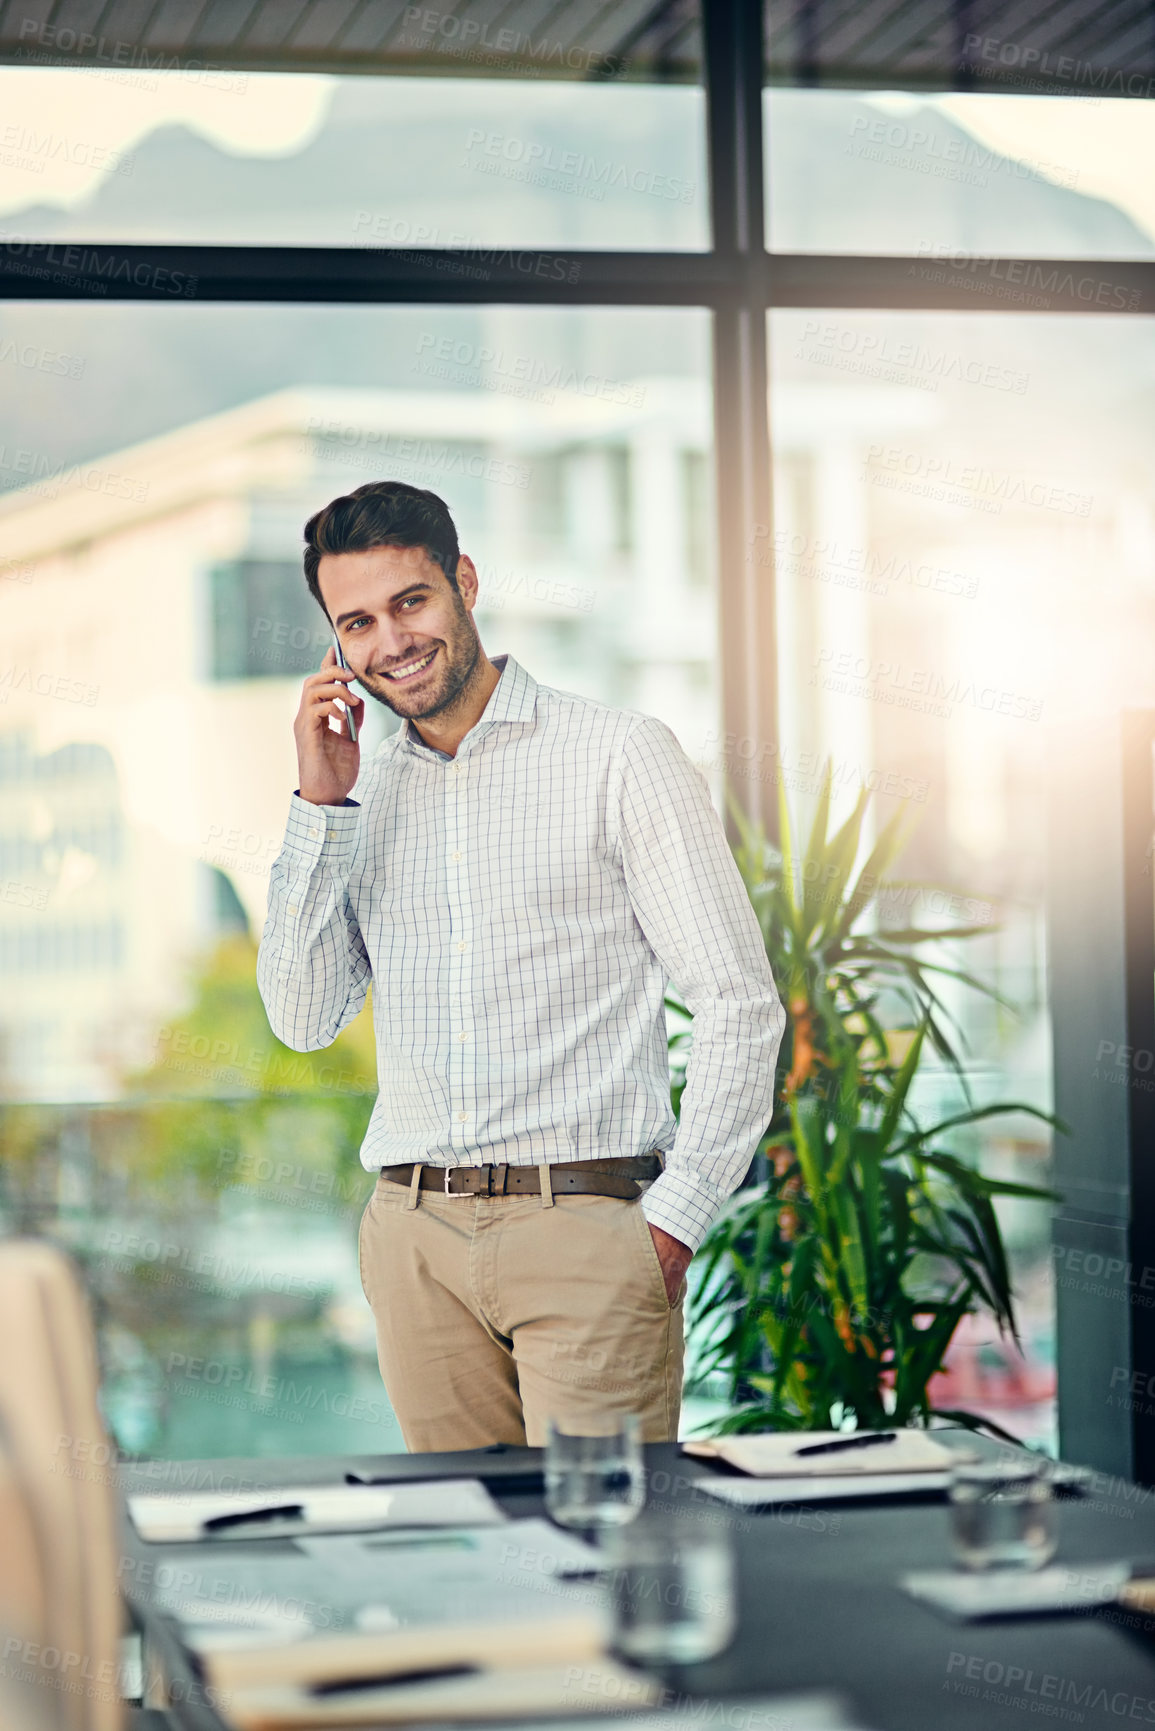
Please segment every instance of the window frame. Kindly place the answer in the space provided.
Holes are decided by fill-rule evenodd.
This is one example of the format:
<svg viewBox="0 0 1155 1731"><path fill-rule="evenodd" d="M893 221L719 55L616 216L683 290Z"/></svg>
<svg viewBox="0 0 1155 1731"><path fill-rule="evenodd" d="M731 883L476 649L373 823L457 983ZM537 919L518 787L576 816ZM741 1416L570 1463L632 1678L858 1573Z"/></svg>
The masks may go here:
<svg viewBox="0 0 1155 1731"><path fill-rule="evenodd" d="M712 315L715 512L719 663L724 732L772 746L778 738L774 569L749 557L750 550L771 532L771 431L768 392L767 313L776 309L996 312L1037 316L1035 310L976 297L967 282L936 281L910 256L807 255L769 252L764 212L763 7L748 0L701 0L711 248L695 253L516 248L481 258L468 249L337 248L122 245L84 245L84 267L52 268L0 243L0 300L57 302L254 303L701 307ZM1043 267L1070 281L1051 294L1049 311L1062 314L1150 317L1155 311L1155 262L998 258L982 261L1005 276ZM1063 1436L1079 1437L1083 1458L1155 1480L1155 1409L1111 1412L1085 1377L1069 1374L1059 1384ZM1088 1362L1110 1350L1092 1298L1058 1291L1060 1335ZM1133 1266L1155 1266L1155 1214L1136 1210L1135 1198L1146 1194L1134 1174L1111 1219L1126 1220ZM749 778L731 777L726 791L773 836L777 830L774 791ZM1094 1136L1063 1158L1105 1173L1119 1154L1110 1126L1100 1126ZM1069 1048L1075 1007L1052 994L1057 1066ZM1133 1312L1128 1370L1147 1340L1143 1312ZM1104 285L1128 290L1127 307L1092 292L1097 271ZM1058 1210L1055 1237L1083 1226ZM1155 950L1155 932L1145 933L1146 953ZM1065 940L1053 923L1052 945ZM1149 964L1142 989L1150 997Z"/></svg>
<svg viewBox="0 0 1155 1731"><path fill-rule="evenodd" d="M765 54L763 10L745 0L700 0L712 247L706 252L644 252L530 248L496 249L480 263L475 249L259 247L86 244L82 249L86 274L73 265L36 274L32 261L0 244L0 300L266 303L702 307L712 321L719 650L724 732L772 743L778 738L774 571L747 558L747 551L771 530L771 471L766 314L775 309L1026 312L1030 309L981 304L966 283L931 281L914 258L769 252L764 213L763 71ZM998 257L990 265L1004 272L1051 266L1071 282L1051 297L1052 312L1146 317L1155 312L1155 262L1110 263L1110 284L1127 290L1127 309L1076 292L1096 272L1096 262ZM774 835L777 811L770 791L734 777L733 796Z"/></svg>

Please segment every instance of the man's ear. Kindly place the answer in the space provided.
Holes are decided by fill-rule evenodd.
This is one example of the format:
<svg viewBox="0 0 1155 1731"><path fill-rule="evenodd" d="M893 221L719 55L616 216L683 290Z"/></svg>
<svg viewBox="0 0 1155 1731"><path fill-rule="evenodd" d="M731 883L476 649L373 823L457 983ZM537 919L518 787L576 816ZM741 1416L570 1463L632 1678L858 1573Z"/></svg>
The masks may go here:
<svg viewBox="0 0 1155 1731"><path fill-rule="evenodd" d="M478 593L479 583L475 567L468 555L460 555L456 567L457 587L466 605L472 607Z"/></svg>

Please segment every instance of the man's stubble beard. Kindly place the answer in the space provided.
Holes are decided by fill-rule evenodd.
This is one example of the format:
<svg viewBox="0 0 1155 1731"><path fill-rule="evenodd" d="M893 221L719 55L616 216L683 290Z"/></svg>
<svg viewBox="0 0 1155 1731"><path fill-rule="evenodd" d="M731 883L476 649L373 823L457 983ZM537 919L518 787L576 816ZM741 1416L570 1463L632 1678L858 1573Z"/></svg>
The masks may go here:
<svg viewBox="0 0 1155 1731"><path fill-rule="evenodd" d="M394 699L402 697L402 690L392 685L384 676L368 673L359 677L359 683L376 700L403 720L421 721L443 714L457 702L475 676L482 657L480 640L466 610L458 597L457 610L462 627L451 643L443 639L431 639L432 645L446 651L439 685L420 699L424 706L418 709L400 706Z"/></svg>

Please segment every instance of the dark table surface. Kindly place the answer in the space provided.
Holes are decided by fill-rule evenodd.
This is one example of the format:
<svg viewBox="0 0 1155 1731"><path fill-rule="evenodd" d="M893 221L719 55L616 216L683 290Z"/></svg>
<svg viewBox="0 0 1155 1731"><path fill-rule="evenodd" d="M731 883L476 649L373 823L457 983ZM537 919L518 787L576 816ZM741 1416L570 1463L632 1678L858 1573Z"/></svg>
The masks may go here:
<svg viewBox="0 0 1155 1731"><path fill-rule="evenodd" d="M714 1699L801 1690L833 1690L850 1700L863 1724L877 1731L981 1731L1047 1721L1089 1728L1155 1724L1155 1638L1138 1619L1119 1611L966 1624L952 1623L901 1593L896 1579L908 1570L949 1566L946 1501L929 1495L893 1501L783 1506L765 1511L728 1510L696 1488L717 1471L667 1445L646 1445L651 1505L692 1509L696 1518L728 1522L734 1531L739 1573L739 1630L726 1654L666 1678L681 1691ZM242 1489L343 1482L347 1472L399 1479L478 1475L512 1516L543 1515L540 1451L511 1449L430 1455L152 1463L120 1469L124 1491ZM1114 1559L1155 1558L1155 1493L1103 1476L1081 1496L1061 1498L1058 1564L1072 1566ZM150 1562L206 1559L214 1547L146 1545L126 1525L123 1570L128 1592ZM266 1543L272 1580L282 1539ZM206 1728L212 1721L197 1712L181 1722Z"/></svg>

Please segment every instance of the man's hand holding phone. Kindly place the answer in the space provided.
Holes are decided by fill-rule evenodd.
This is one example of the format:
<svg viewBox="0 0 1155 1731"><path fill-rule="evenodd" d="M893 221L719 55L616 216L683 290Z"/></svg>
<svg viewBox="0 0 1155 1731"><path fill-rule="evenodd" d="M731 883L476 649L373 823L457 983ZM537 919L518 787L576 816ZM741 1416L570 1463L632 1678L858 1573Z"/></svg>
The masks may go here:
<svg viewBox="0 0 1155 1731"><path fill-rule="evenodd" d="M348 686L357 677L353 670L339 666L335 648L329 647L319 672L306 678L294 727L299 769L299 795L305 801L320 805L341 805L356 782L360 765L360 749L355 736L364 712L364 700L352 693ZM339 728L335 730L329 725L329 717L339 718ZM350 733L350 717L354 721L354 737Z"/></svg>

